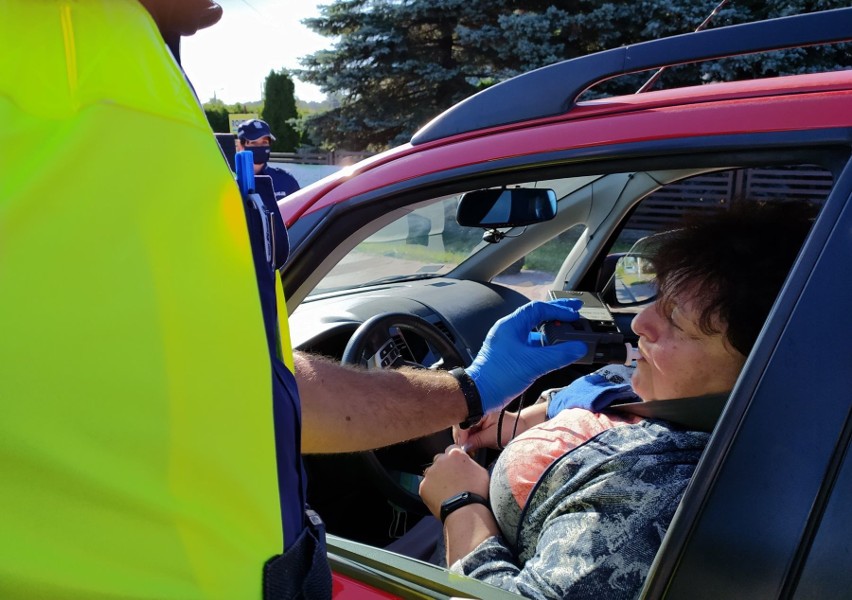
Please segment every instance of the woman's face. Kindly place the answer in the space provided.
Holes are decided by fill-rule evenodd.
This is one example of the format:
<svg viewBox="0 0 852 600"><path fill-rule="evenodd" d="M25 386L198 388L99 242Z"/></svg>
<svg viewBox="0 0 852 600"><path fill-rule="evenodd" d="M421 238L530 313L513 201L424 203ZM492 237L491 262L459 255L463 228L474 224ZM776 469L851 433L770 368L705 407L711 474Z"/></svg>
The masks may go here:
<svg viewBox="0 0 852 600"><path fill-rule="evenodd" d="M706 335L698 325L700 312L690 295L681 295L668 302L654 302L633 319L633 330L639 337L638 345L641 355L631 382L635 392L643 401L681 398L731 391L746 358L728 344L725 337L727 326L722 323L715 323L720 333Z"/></svg>

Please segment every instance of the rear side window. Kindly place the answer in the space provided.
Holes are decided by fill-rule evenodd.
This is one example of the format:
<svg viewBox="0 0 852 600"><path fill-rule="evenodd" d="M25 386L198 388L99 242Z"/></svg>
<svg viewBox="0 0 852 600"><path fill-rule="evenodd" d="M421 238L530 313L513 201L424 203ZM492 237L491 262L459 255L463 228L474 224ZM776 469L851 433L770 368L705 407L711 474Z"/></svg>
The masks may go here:
<svg viewBox="0 0 852 600"><path fill-rule="evenodd" d="M688 213L725 210L737 202L778 202L805 201L821 206L832 189L833 177L829 171L816 165L795 165L727 170L695 176L667 185L643 199L631 216L610 250L611 253L627 252L640 239L672 228Z"/></svg>

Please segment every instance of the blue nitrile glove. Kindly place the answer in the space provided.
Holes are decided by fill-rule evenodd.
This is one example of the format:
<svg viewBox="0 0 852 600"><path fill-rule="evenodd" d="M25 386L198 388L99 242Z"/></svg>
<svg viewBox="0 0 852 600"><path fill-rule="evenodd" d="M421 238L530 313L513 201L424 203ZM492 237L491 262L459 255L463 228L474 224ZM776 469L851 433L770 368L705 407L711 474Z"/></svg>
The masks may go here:
<svg viewBox="0 0 852 600"><path fill-rule="evenodd" d="M633 391L630 381L634 368L618 365L611 365L575 380L569 385L554 393L550 397L547 410L547 418L550 419L561 411L570 408L581 408L594 412L600 412L614 402L634 401L639 399Z"/></svg>
<svg viewBox="0 0 852 600"><path fill-rule="evenodd" d="M587 351L586 343L571 341L549 346L543 346L530 340L530 332L544 322L553 320L574 321L579 317L578 310L583 303L577 299L559 299L547 302L535 301L521 307L511 314L497 321L492 327L472 364L465 370L475 384L482 401L483 415L498 410L529 387L536 379L549 372L569 364L585 355Z"/></svg>

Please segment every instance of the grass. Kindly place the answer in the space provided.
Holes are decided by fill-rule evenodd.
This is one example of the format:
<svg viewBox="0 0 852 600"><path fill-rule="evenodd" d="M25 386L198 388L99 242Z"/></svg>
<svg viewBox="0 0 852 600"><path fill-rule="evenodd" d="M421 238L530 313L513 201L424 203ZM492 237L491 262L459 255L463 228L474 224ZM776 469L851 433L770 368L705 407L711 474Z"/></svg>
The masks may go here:
<svg viewBox="0 0 852 600"><path fill-rule="evenodd" d="M467 257L468 252L439 251L420 244L408 244L402 245L396 241L394 242L381 242L362 244L358 247L358 251L373 254L395 258L420 261L421 262L447 264L458 264Z"/></svg>

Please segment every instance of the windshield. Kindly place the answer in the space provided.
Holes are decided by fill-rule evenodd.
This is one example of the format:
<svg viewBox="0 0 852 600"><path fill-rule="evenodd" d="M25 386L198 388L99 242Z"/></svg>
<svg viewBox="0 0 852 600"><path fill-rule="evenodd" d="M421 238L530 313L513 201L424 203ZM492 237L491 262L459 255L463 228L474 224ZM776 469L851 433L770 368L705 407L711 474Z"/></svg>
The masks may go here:
<svg viewBox="0 0 852 600"><path fill-rule="evenodd" d="M320 282L310 295L390 281L426 278L447 274L472 254L482 242L483 229L463 227L456 223L455 216L460 196L454 195L408 213L384 227L360 243L341 260Z"/></svg>

